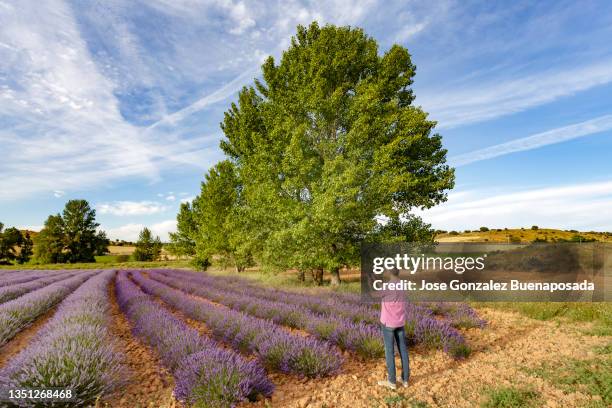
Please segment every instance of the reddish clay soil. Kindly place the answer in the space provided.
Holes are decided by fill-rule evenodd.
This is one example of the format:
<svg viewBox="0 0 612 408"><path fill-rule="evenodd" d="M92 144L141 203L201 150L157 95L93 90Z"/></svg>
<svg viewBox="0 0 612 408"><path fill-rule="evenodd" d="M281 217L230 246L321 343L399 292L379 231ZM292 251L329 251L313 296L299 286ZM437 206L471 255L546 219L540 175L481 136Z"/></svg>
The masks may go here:
<svg viewBox="0 0 612 408"><path fill-rule="evenodd" d="M21 331L12 339L2 347L0 347L0 368L2 368L9 360L15 356L22 350L26 348L34 338L38 332L53 315L57 309L57 305L34 321L34 323Z"/></svg>
<svg viewBox="0 0 612 408"><path fill-rule="evenodd" d="M125 363L131 372L129 382L117 395L102 402L102 406L117 408L154 407L156 408L176 406L172 393L174 386L174 381L171 375L161 364L156 354L147 346L132 335L130 323L120 310L116 301L114 282L112 282L109 288L111 302L112 324L111 329L113 337L117 340L119 348L125 355Z"/></svg>

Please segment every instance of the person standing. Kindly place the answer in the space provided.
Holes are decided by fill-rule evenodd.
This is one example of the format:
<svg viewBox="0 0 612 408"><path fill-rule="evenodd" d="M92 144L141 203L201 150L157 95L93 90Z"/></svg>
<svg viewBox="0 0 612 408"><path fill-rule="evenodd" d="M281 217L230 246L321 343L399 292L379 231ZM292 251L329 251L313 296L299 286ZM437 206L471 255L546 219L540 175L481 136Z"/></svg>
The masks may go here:
<svg viewBox="0 0 612 408"><path fill-rule="evenodd" d="M406 320L406 306L407 300L404 291L398 290L389 290L384 293L381 302L381 312L380 319L384 343L386 364L387 368L388 376L387 380L378 381L378 385L396 390L395 346L397 346L400 355L402 368L401 383L403 387L407 387L410 375L409 358L406 342L405 326ZM390 270L390 282L399 282L399 270L396 268Z"/></svg>

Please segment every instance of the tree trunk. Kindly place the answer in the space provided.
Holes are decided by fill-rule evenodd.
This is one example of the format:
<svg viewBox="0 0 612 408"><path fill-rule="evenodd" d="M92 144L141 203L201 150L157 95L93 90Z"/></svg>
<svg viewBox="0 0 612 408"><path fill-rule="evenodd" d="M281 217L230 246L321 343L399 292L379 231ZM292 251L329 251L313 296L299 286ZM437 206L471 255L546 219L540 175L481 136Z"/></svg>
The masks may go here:
<svg viewBox="0 0 612 408"><path fill-rule="evenodd" d="M305 283L305 271L303 270L298 270L298 280L303 283L304 281Z"/></svg>
<svg viewBox="0 0 612 408"><path fill-rule="evenodd" d="M311 271L313 280L317 285L321 286L323 283L323 269L321 268L316 268L318 269L314 269Z"/></svg>
<svg viewBox="0 0 612 408"><path fill-rule="evenodd" d="M239 273L243 272L245 269L245 267L243 266L236 265L235 268L236 272Z"/></svg>
<svg viewBox="0 0 612 408"><path fill-rule="evenodd" d="M331 285L334 286L338 286L340 283L341 282L340 277L340 268L338 267L334 267L330 270L331 278Z"/></svg>

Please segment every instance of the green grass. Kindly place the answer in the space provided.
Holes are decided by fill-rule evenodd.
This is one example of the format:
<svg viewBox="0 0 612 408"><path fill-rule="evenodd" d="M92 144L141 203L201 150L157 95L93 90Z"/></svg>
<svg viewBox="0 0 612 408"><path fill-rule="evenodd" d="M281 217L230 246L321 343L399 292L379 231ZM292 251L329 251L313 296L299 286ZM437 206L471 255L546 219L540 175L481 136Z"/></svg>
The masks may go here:
<svg viewBox="0 0 612 408"><path fill-rule="evenodd" d="M504 310L516 311L528 317L539 320L556 320L562 322L593 322L593 327L585 330L585 334L607 336L612 335L612 303L608 302L578 302L574 303L552 302L490 302L488 303L475 303L474 306L482 306Z"/></svg>
<svg viewBox="0 0 612 408"><path fill-rule="evenodd" d="M524 408L537 406L539 395L536 391L529 389L510 387L506 387L502 388L497 388L486 391L486 399L481 406L484 408Z"/></svg>
<svg viewBox="0 0 612 408"><path fill-rule="evenodd" d="M134 261L133 256L129 255L104 255L102 256L97 256L95 257L96 263L122 263L127 262Z"/></svg>
<svg viewBox="0 0 612 408"><path fill-rule="evenodd" d="M212 266L206 272L212 275L227 276L239 276L269 287L274 287L286 289L307 288L314 288L321 287L316 284L307 273L306 278L304 282L300 281L297 276L297 272L293 273L289 272L281 272L265 271L260 269L254 268L238 274L231 268L222 268L218 266ZM334 288L330 286L329 281L325 275L323 287L341 292L360 293L361 287L361 282L348 282L342 281L340 285Z"/></svg>
<svg viewBox="0 0 612 408"><path fill-rule="evenodd" d="M594 359L584 360L577 360L573 359L565 361L558 361L554 363L545 364L538 368L529 372L532 374L538 376L561 388L566 392L574 392L579 391L586 394L597 397L599 402L590 405L593 407L606 407L612 405L612 362L611 345L609 345L595 350L600 356Z"/></svg>
<svg viewBox="0 0 612 408"><path fill-rule="evenodd" d="M389 396L385 397L385 404L390 407L399 407L403 406L406 399L404 396L400 395L391 395L393 396Z"/></svg>

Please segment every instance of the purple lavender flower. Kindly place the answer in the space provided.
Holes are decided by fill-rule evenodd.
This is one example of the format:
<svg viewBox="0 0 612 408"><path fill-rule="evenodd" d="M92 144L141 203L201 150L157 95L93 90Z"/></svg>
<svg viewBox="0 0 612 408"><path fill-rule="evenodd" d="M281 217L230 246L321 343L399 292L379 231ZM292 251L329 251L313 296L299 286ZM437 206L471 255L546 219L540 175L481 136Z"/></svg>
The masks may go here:
<svg viewBox="0 0 612 408"><path fill-rule="evenodd" d="M71 277L30 292L22 296L0 305L0 347L12 338L21 330L28 326L39 316L61 301L95 273L97 271L89 271L87 272L80 272Z"/></svg>
<svg viewBox="0 0 612 408"><path fill-rule="evenodd" d="M230 406L260 393L270 396L273 386L258 362L249 362L237 354L223 349L210 339L200 336L196 330L191 328L164 308L157 304L130 280L126 271L121 271L116 278L117 297L120 306L134 326L133 333L156 349L163 363L173 371L176 382L175 393L179 399L195 406ZM149 285L146 290L153 291L155 286Z"/></svg>
<svg viewBox="0 0 612 408"><path fill-rule="evenodd" d="M64 300L53 317L38 333L32 344L11 360L4 369L0 371L0 389L17 388L68 388L73 390L76 399L70 401L70 406L90 406L99 396L112 393L125 383L126 372L122 364L123 356L116 351L116 347L108 332L110 306L107 291L108 284L114 273L109 270L90 279ZM30 406L30 400L13 402L20 406Z"/></svg>
<svg viewBox="0 0 612 408"><path fill-rule="evenodd" d="M306 338L288 333L272 321L253 317L241 312L216 306L197 298L191 297L183 292L150 279L145 279L141 274L136 272L132 276L145 292L153 294L195 319L202 321L212 330L214 336L218 339L232 345L237 350L257 355L264 365L273 369L309 377L324 376L336 373L342 364L343 360L337 350L329 344L312 338Z"/></svg>

